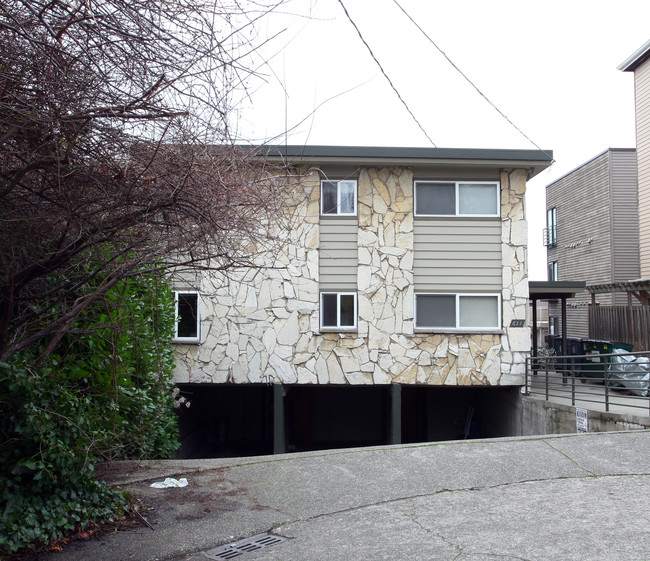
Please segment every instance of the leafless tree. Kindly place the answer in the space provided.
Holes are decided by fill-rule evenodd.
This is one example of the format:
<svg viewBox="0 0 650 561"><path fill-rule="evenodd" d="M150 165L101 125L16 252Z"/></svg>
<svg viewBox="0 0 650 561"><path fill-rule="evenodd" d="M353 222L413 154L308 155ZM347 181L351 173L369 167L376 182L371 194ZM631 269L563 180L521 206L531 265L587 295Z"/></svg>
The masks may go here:
<svg viewBox="0 0 650 561"><path fill-rule="evenodd" d="M277 6L273 3L214 0L8 0L0 4L0 360L38 341L51 350L79 314L118 281L157 265L228 267L249 263L251 248L261 249L274 242L266 226L282 215L282 190L286 188L286 177L232 143L227 124L233 100L251 75L256 64L251 57L262 41L255 35L256 22Z"/></svg>

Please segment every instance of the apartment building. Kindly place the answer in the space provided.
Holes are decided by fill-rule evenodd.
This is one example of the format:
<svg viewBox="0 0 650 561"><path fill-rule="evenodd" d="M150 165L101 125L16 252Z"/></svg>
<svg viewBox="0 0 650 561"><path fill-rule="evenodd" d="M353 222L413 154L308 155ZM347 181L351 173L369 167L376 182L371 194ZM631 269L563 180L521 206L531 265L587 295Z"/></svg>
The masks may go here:
<svg viewBox="0 0 650 561"><path fill-rule="evenodd" d="M176 284L179 318L176 383L193 404L180 418L186 454L211 442L214 455L231 448L237 453L253 453L443 439L466 435L503 436L513 424L508 404L517 399L532 335L528 321L527 230L524 198L527 180L551 164L552 153L539 150L511 150L321 146L280 146L260 148L258 155L290 166L294 180L287 200L294 220L283 252L267 257L266 266L233 271L227 275L213 272Z"/></svg>

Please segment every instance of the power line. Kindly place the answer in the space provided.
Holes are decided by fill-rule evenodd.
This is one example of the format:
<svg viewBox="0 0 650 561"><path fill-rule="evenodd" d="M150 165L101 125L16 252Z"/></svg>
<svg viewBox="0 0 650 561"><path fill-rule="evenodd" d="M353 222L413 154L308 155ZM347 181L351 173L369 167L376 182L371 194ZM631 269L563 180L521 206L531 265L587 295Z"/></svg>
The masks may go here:
<svg viewBox="0 0 650 561"><path fill-rule="evenodd" d="M515 129L525 138L538 149L545 154L550 157L546 152L529 137L503 113L459 68L449 57L431 38L420 26L406 11L399 3L398 0L392 0L396 5L427 39L442 55L463 78Z"/></svg>
<svg viewBox="0 0 650 561"><path fill-rule="evenodd" d="M359 29L349 14L342 0L338 0L341 5L346 16L357 32L361 40L368 50L371 56L377 65L399 99L420 129L424 134L432 145L436 148L436 145L409 107L396 88L380 63L374 54L371 48L362 35Z"/></svg>

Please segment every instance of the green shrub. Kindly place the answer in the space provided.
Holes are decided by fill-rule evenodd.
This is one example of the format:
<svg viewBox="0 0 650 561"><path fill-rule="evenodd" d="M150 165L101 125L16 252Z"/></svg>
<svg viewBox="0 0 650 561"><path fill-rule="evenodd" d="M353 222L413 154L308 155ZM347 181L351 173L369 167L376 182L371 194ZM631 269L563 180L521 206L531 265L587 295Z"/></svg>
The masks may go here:
<svg viewBox="0 0 650 561"><path fill-rule="evenodd" d="M125 496L93 478L93 463L102 459L155 458L170 457L177 447L177 431L170 378L173 365L173 352L170 344L174 318L172 297L168 285L157 277L143 277L122 282L108 293L103 300L81 316L72 331L83 335L68 335L59 343L56 353L43 360L38 360L40 349L33 349L0 366L0 518L0 552L14 552L22 548L48 542L92 521L101 522L120 515L126 503Z"/></svg>

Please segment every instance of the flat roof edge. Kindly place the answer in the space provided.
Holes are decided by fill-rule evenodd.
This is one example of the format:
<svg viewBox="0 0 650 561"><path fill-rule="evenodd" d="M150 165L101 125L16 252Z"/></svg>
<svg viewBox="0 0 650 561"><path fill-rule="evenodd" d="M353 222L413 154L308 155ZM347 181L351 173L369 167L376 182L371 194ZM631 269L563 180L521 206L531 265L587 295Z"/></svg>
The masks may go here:
<svg viewBox="0 0 650 561"><path fill-rule="evenodd" d="M569 298L574 297L576 293L581 293L585 291L586 285L586 281L529 281L529 294L531 298L540 299Z"/></svg>
<svg viewBox="0 0 650 561"><path fill-rule="evenodd" d="M256 153L269 157L315 159L328 159L335 160L339 159L404 160L422 161L427 160L468 160L525 162L544 163L550 165L553 161L553 152L549 150L454 148L395 147L347 146L301 145L271 145L255 148Z"/></svg>
<svg viewBox="0 0 650 561"><path fill-rule="evenodd" d="M614 152L636 152L636 148L622 148L610 147L605 149L596 155L579 165L567 172L550 183L546 185L546 189L565 179L574 173L580 171L584 167L593 162L599 158L609 153Z"/></svg>

